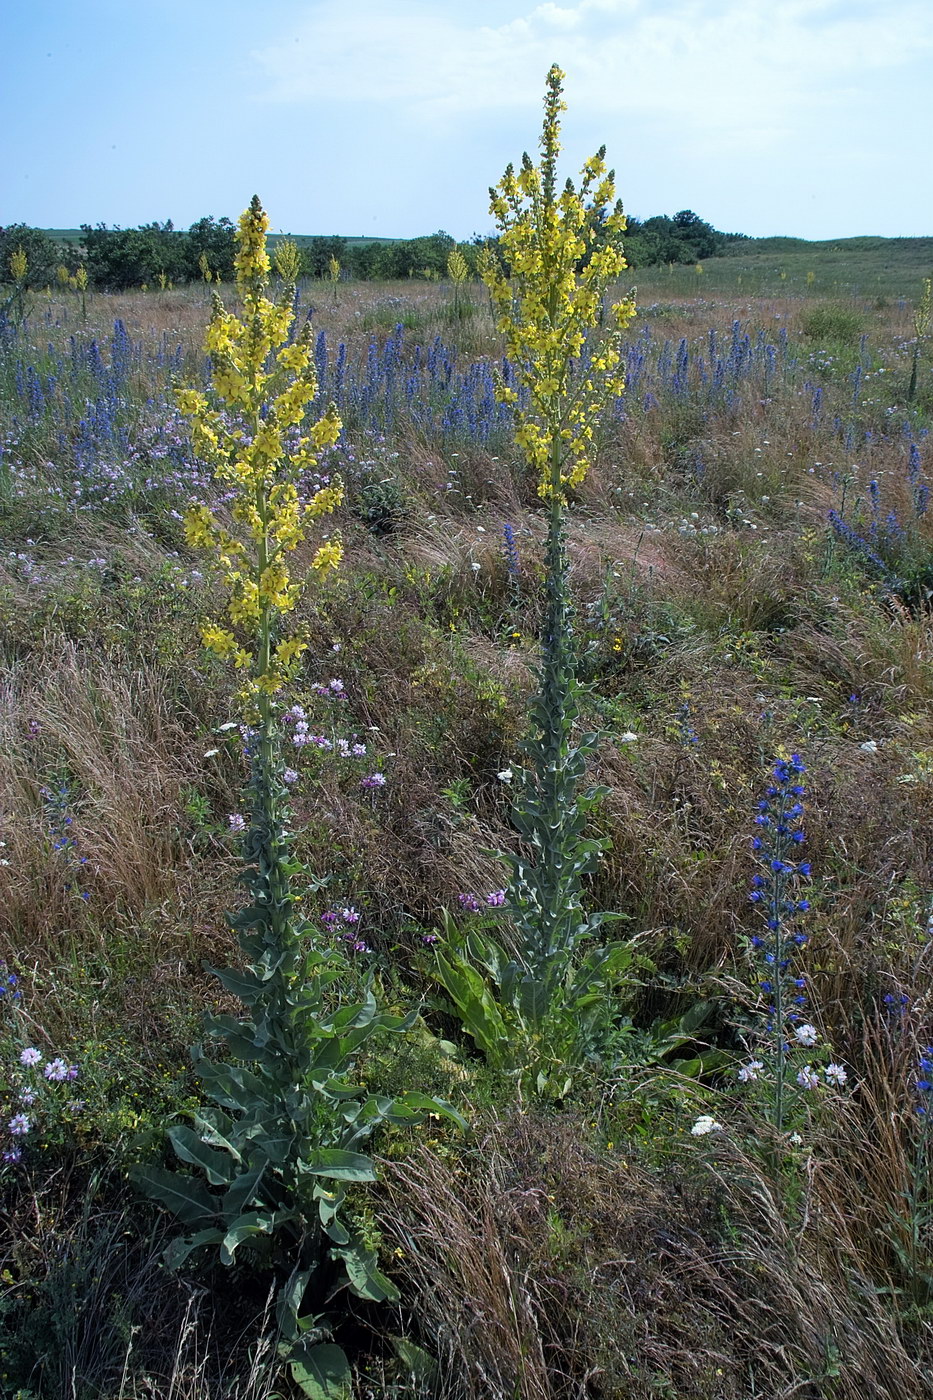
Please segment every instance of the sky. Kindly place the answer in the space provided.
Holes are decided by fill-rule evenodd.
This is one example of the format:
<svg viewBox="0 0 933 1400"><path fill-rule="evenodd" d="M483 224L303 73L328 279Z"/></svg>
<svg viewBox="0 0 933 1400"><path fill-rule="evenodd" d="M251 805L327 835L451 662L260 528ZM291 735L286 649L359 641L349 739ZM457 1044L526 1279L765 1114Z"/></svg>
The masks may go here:
<svg viewBox="0 0 933 1400"><path fill-rule="evenodd" d="M487 188L538 142L546 73L554 61L565 70L564 174L575 175L585 158L604 143L626 211L641 218L690 208L723 231L829 239L862 234L933 235L933 184L929 144L933 118L933 3L929 0L473 0L118 0L33 0L1 7L0 48L5 60L0 93L0 222L64 228L101 222L127 227L158 219L186 227L204 214L236 216L258 192L275 230L299 233L409 237L443 229L460 239L492 231Z"/></svg>

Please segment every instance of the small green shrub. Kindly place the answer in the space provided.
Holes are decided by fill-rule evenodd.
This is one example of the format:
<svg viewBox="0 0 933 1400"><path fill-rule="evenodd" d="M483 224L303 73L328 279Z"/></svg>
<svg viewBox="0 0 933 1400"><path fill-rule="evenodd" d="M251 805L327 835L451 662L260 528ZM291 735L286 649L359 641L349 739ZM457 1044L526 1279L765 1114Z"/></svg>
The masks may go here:
<svg viewBox="0 0 933 1400"><path fill-rule="evenodd" d="M842 306L826 303L806 311L801 319L802 333L807 339L823 343L827 342L848 345L856 344L863 331L862 319L857 312Z"/></svg>

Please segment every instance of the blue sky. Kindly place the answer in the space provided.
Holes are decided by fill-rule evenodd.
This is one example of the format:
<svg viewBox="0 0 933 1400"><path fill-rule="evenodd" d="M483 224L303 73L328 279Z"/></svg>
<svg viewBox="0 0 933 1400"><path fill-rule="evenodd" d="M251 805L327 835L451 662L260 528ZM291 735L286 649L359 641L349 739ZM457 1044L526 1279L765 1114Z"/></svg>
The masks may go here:
<svg viewBox="0 0 933 1400"><path fill-rule="evenodd" d="M554 60L566 70L564 150L568 174L604 142L627 211L641 217L690 207L720 228L758 235L784 233L813 238L933 234L933 184L929 148L933 114L933 4L928 0L562 0L264 0L83 0L4 5L0 25L5 78L0 86L0 220L63 228L101 221L126 226L170 217L182 228L204 214L236 216L256 191L277 230L409 237L443 228L461 238L491 229L486 188L538 138L545 73Z"/></svg>

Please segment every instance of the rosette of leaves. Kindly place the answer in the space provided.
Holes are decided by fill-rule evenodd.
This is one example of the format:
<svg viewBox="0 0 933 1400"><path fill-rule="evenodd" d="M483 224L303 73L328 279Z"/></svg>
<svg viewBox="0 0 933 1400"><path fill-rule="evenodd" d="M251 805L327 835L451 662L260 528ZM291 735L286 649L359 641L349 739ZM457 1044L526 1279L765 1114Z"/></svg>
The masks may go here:
<svg viewBox="0 0 933 1400"><path fill-rule="evenodd" d="M572 739L578 712L570 639L563 631L546 650L540 670L540 687L531 707L531 735L523 747L528 766L516 770L512 821L522 838L523 850L497 853L511 869L507 902L501 912L510 917L514 929L513 952L508 952L486 927L460 932L447 919L444 939L436 949L436 973L466 1030L492 1067L516 1076L519 1092L566 1096L574 1067L607 1054L619 1019L619 998L635 968L635 956L629 944L597 942L601 925L621 915L583 910L583 877L594 870L606 842L585 832L589 813L607 791L596 786L579 790L597 737L591 733ZM550 573L551 610L558 615L562 608L564 572L558 568Z"/></svg>
<svg viewBox="0 0 933 1400"><path fill-rule="evenodd" d="M178 1159L197 1173L146 1166L135 1173L136 1184L175 1213L189 1233L169 1247L167 1261L175 1268L198 1248L217 1247L223 1264L231 1265L242 1246L280 1277L276 1306L280 1351L295 1379L313 1400L335 1400L348 1392L350 1370L343 1350L332 1342L323 1303L341 1278L356 1296L380 1302L398 1297L394 1285L378 1268L376 1256L354 1232L343 1213L348 1184L374 1181L374 1163L364 1148L381 1125L413 1126L429 1111L463 1121L448 1105L415 1091L392 1097L373 1093L352 1077L361 1049L375 1034L406 1031L417 1018L381 1012L370 982L354 1000L345 998L350 969L339 951L314 946L312 926L295 916L290 883L301 867L291 860L285 825L286 788L279 767L256 758L252 782L252 818L246 839L244 879L252 895L248 905L230 919L246 960L243 969L213 970L225 989L245 1004L244 1016L219 1015L206 1021L206 1039L225 1046L224 1058L211 1058L200 1045L194 1048L195 1065L209 1103L187 1123L173 1123L167 1134Z"/></svg>

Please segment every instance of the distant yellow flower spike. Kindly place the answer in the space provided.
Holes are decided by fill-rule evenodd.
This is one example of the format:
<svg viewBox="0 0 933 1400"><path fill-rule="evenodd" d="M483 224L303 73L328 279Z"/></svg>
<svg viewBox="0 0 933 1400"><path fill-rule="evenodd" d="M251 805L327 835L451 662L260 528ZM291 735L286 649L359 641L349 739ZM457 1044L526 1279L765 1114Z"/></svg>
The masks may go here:
<svg viewBox="0 0 933 1400"><path fill-rule="evenodd" d="M304 581L291 578L288 557L305 538L307 525L338 507L344 497L339 481L302 499L299 478L317 465L321 451L337 443L342 424L334 406L293 441L318 391L310 325L294 337L293 282L301 264L296 246L280 242L275 265L285 284L278 302L266 297L266 280L271 267L265 243L269 220L256 197L237 224L235 270L243 317L227 312L216 294L204 344L213 366L211 395L189 388L177 391L178 408L189 417L194 448L211 465L217 479L230 489L229 508L235 528L232 532L203 504L186 515L185 530L188 546L213 552L226 591L228 627L209 623L202 632L206 647L248 673L241 695L248 709L263 714L308 644L298 636L271 640L300 598ZM310 567L319 576L339 564L343 546L330 539L315 552Z"/></svg>
<svg viewBox="0 0 933 1400"><path fill-rule="evenodd" d="M301 256L298 246L292 238L285 238L278 243L275 253L275 267L278 274L286 283L293 285L297 281L301 267Z"/></svg>

